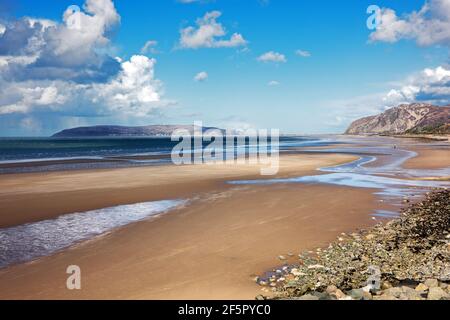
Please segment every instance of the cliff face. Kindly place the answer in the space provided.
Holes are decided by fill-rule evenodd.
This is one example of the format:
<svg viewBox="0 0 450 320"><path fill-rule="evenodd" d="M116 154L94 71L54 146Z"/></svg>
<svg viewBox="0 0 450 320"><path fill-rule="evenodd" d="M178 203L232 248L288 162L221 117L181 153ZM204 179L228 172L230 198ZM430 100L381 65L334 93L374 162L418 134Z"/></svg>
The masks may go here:
<svg viewBox="0 0 450 320"><path fill-rule="evenodd" d="M192 125L152 125L150 126L131 127L121 126L102 126L82 127L64 130L53 135L53 137L118 137L123 136L127 137L164 136L170 136L175 130L180 129L186 130L193 134L195 129L201 132L204 132L211 129L216 129L225 132L221 129L210 127L195 127Z"/></svg>
<svg viewBox="0 0 450 320"><path fill-rule="evenodd" d="M414 134L441 134L450 133L450 107L439 107L428 104L420 103L412 103L414 104L403 105L390 109L381 114L360 119L353 122L347 130L345 134L403 134L407 133Z"/></svg>

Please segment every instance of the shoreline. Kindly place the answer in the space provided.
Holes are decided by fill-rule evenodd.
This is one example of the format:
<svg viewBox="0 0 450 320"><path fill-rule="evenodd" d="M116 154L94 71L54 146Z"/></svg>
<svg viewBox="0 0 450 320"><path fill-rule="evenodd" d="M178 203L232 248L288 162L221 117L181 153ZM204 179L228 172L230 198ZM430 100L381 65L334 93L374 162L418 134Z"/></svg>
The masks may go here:
<svg viewBox="0 0 450 320"><path fill-rule="evenodd" d="M240 179L261 179L257 166L216 166L188 167L168 166L22 174L1 176L0 206L14 213L14 217L0 216L0 226L9 226L56 217L62 214L137 202L181 198L192 199L190 205L153 218L128 225L50 256L31 262L0 270L0 299L240 299L253 299L262 291L253 278L284 262L295 261L298 252L326 246L342 233L355 231L376 224L369 213L375 209L396 210L387 203L380 202L374 190L321 184L258 186L229 186L226 181ZM347 163L360 158L353 155L323 153L311 154L283 155L279 178L318 174L317 168ZM82 267L84 288L78 292L68 291L65 287L67 265L75 265ZM414 166L430 166L425 150ZM279 255L285 256L287 260L280 261ZM121 274L130 274L124 280Z"/></svg>
<svg viewBox="0 0 450 320"><path fill-rule="evenodd" d="M110 299L223 299L253 299L260 290L252 280L256 273L266 270L277 262L279 251L289 251L295 248L294 243L302 242L307 246L322 245L334 238L335 233L373 223L366 213L377 204L371 190L321 185L258 187L238 187L226 185L224 181L232 178L253 176L248 168L236 174L236 168L232 167L211 181L204 181L200 186L187 182L186 189L177 191L197 195L190 206L169 212L153 219L132 224L48 257L0 270L0 299ZM280 176L311 174L317 167L353 161L355 156L333 155L296 156L284 156ZM46 191L49 200L52 196L51 189L60 187L56 174L46 174L45 178L53 182L45 185L44 190L34 179L41 176L34 174L30 176L22 176L26 183L9 182L8 193L17 193L28 199L27 207L32 200L41 205ZM72 293L64 288L66 266L78 263L82 268L87 289ZM65 185L65 191L56 195L57 199L64 195L64 209L73 204L72 192L85 200L87 192L94 200L106 190L97 190L100 186L90 186L88 191L71 190L70 186ZM103 195L110 201L117 195L137 197L136 190L123 185L114 192L109 188ZM137 279L121 279L119 274L136 274ZM130 171L141 169L118 169L130 180ZM44 215L32 217L28 216L26 221L43 219ZM348 208L351 199L358 199L357 203ZM33 200L31 191L38 192L37 200ZM200 179L198 167L195 171L195 180ZM271 246L259 244L270 239ZM157 189L142 187L141 192ZM206 167L207 175L211 175L211 167ZM103 286L108 286L107 290L97 290ZM95 174L90 171L85 178ZM184 265L186 270L179 270Z"/></svg>
<svg viewBox="0 0 450 320"><path fill-rule="evenodd" d="M0 178L0 208L9 215L0 215L0 228L9 227L31 222L54 218L62 214L99 209L108 207L142 202L185 198L189 198L196 194L225 190L233 187L225 183L230 180L241 179L262 179L259 165L241 164L213 164L177 166L170 165L109 169L53 172L41 173L8 174ZM329 154L325 155L280 155L280 171L275 177L282 178L315 173L318 167L336 165L356 160L358 157L351 155Z"/></svg>

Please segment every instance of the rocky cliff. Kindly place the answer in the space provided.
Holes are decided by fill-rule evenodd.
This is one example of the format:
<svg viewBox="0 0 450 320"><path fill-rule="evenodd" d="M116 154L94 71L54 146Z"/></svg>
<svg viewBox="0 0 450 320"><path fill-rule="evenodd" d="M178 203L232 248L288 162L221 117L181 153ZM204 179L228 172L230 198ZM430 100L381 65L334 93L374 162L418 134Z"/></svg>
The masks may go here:
<svg viewBox="0 0 450 320"><path fill-rule="evenodd" d="M414 103L399 106L388 110L381 114L360 119L353 122L347 130L345 134L351 134L355 135L360 134L446 134L450 133L450 106L442 107L434 106L430 104L420 103Z"/></svg>

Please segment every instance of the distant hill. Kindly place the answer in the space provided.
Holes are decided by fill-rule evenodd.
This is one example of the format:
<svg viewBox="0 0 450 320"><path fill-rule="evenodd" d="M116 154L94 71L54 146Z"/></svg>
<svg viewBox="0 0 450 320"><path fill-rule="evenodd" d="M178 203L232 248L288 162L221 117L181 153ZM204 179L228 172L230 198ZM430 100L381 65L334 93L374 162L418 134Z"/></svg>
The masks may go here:
<svg viewBox="0 0 450 320"><path fill-rule="evenodd" d="M347 130L345 134L353 135L376 134L450 134L450 106L440 107L429 104L421 103L414 103L412 104L405 104L388 110L381 114L360 119L353 122Z"/></svg>
<svg viewBox="0 0 450 320"><path fill-rule="evenodd" d="M133 127L123 126L102 125L102 126L81 127L63 130L53 135L53 137L147 137L154 136L158 137L171 136L174 131L178 129L183 129L189 131L190 135L194 133L194 129L200 130L202 132L213 129L220 130L222 133L226 132L222 129L211 127L195 127L192 125L154 125Z"/></svg>

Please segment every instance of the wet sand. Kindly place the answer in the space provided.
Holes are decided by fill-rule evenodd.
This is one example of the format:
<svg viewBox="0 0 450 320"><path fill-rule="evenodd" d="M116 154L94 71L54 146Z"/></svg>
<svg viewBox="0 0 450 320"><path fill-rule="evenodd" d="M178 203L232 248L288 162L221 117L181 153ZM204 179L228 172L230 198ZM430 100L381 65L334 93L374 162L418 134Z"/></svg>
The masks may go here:
<svg viewBox="0 0 450 320"><path fill-rule="evenodd" d="M274 187L243 187L220 191L203 196L188 207L170 212L155 219L134 224L66 251L30 264L21 265L0 271L0 299L252 299L261 292L252 279L257 275L280 263L278 255L290 252L297 254L302 250L325 245L343 231L349 231L372 223L367 213L376 204L370 190L314 185L290 185ZM66 275L65 271L68 265L79 265L82 271L82 291L70 291L65 288Z"/></svg>
<svg viewBox="0 0 450 320"><path fill-rule="evenodd" d="M450 147L446 148L433 149L431 148L421 147L423 148L411 148L411 150L419 154L418 156L407 161L404 165L405 168L410 169L437 169L441 168L450 167Z"/></svg>
<svg viewBox="0 0 450 320"><path fill-rule="evenodd" d="M175 166L171 165L133 168L77 171L21 174L11 174L0 176L0 228L13 226L57 217L62 214L91 210L119 205L150 201L165 200L181 198L190 198L194 195L204 192L211 192L218 189L231 188L224 182L235 179L262 179L259 165L237 164L199 165ZM318 167L328 166L343 163L357 159L357 156L341 155L290 155L281 157L279 174L275 177L285 177L310 174Z"/></svg>

